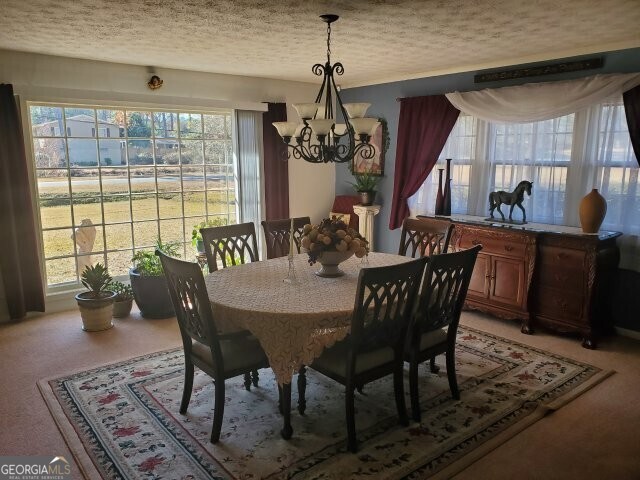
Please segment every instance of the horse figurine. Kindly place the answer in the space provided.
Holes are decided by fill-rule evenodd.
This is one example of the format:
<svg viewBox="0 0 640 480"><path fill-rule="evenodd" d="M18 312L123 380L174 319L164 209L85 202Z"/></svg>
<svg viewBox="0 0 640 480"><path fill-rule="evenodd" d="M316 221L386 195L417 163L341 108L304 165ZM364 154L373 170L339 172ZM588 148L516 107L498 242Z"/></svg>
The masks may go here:
<svg viewBox="0 0 640 480"><path fill-rule="evenodd" d="M522 210L523 216L522 223L526 223L526 215L525 210L522 204L525 192L530 196L533 183L529 181L523 180L517 186L512 193L501 191L491 192L489 195L489 201L490 219L494 218L493 214L496 207L502 218L502 221L505 221L505 217L500 207L502 203L510 206L509 221L512 221L512 215L514 208L516 205Z"/></svg>

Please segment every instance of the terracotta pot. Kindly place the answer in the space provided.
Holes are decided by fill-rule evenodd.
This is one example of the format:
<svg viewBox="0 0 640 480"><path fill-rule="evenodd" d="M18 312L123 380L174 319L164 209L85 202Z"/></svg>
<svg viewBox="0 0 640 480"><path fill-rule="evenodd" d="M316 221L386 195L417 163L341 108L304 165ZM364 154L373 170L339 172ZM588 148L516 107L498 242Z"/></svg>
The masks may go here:
<svg viewBox="0 0 640 480"><path fill-rule="evenodd" d="M607 203L605 198L599 193L597 189L594 189L581 200L579 208L579 215L583 233L597 233L605 217L607 209Z"/></svg>

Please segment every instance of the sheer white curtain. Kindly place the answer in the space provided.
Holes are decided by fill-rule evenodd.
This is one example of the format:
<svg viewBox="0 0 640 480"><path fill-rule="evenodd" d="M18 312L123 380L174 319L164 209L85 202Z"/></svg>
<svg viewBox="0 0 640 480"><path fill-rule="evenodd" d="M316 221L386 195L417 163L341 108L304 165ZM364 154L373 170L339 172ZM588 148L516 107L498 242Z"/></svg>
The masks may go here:
<svg viewBox="0 0 640 480"><path fill-rule="evenodd" d="M236 180L238 187L240 210L239 218L241 222L254 222L260 249L262 249L260 230L261 221L263 217L262 185L263 181L263 163L262 112L235 110L234 115L235 119L234 123L233 140L235 144L235 151L238 157L234 165L237 165Z"/></svg>
<svg viewBox="0 0 640 480"><path fill-rule="evenodd" d="M488 193L495 190L512 191L521 180L529 180L534 183L531 197L524 197L528 221L551 224L579 226L578 207L581 199L593 188L598 188L608 203L608 211L602 228L625 233L619 240L622 255L621 267L640 270L640 187L638 177L638 165L632 150L621 97L617 97L568 115L543 121L524 123L491 123L466 115L461 115L441 155L441 159L454 158L452 212L484 216L488 215ZM435 168L424 185L409 202L412 214L433 213L437 186L437 171ZM516 208L514 215L521 215Z"/></svg>

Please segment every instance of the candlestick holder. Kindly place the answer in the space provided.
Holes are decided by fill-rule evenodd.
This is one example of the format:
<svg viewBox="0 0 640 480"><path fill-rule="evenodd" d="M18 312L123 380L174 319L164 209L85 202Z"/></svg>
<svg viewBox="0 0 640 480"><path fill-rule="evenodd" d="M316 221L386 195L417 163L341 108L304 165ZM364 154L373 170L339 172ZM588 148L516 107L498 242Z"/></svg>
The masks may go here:
<svg viewBox="0 0 640 480"><path fill-rule="evenodd" d="M296 275L294 264L294 259L293 255L289 254L287 258L288 260L288 271L287 276L283 281L283 282L293 284L298 283L298 281Z"/></svg>

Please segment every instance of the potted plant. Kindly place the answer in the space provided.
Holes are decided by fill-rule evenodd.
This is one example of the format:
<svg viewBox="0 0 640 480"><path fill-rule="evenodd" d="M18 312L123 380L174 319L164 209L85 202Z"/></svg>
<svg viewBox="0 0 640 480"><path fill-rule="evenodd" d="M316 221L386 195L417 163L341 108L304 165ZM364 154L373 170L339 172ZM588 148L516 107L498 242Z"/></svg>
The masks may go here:
<svg viewBox="0 0 640 480"><path fill-rule="evenodd" d="M192 244L196 249L198 253L204 253L204 245L202 237L200 233L200 229L210 227L227 225L228 222L226 218L222 217L216 217L206 220L194 225L192 232Z"/></svg>
<svg viewBox="0 0 640 480"><path fill-rule="evenodd" d="M75 297L79 307L83 324L83 330L88 331L100 331L109 329L113 326L112 319L113 305L115 293L107 289L112 279L107 270L100 262L95 265L88 265L83 271L81 275L81 282L89 291L79 293Z"/></svg>
<svg viewBox="0 0 640 480"><path fill-rule="evenodd" d="M349 182L360 195L361 199L361 204L364 206L368 206L372 204L375 198L376 188L380 178L369 172L363 172L361 173L352 173L356 182Z"/></svg>
<svg viewBox="0 0 640 480"><path fill-rule="evenodd" d="M133 291L131 286L122 282L114 280L109 284L108 288L116 294L114 299L113 314L113 318L123 318L128 316L131 312L133 300Z"/></svg>
<svg viewBox="0 0 640 480"><path fill-rule="evenodd" d="M160 260L155 254L155 248L171 256L179 256L180 243L174 242L164 243L159 238L153 251L137 251L132 259L133 265L129 273L134 298L143 318L168 318L175 314L168 288Z"/></svg>

